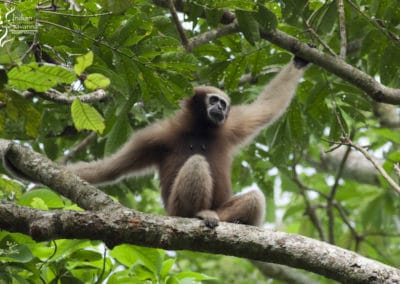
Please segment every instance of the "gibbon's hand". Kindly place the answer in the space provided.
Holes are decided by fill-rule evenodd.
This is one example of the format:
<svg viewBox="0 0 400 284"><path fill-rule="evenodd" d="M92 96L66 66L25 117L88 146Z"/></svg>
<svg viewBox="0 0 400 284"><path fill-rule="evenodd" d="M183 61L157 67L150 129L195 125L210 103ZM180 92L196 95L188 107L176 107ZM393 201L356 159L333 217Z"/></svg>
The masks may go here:
<svg viewBox="0 0 400 284"><path fill-rule="evenodd" d="M293 60L294 60L294 65L299 69L306 67L309 63L310 62L300 57L296 56L295 56ZM308 43L308 46L311 48L316 48L316 45L312 43Z"/></svg>

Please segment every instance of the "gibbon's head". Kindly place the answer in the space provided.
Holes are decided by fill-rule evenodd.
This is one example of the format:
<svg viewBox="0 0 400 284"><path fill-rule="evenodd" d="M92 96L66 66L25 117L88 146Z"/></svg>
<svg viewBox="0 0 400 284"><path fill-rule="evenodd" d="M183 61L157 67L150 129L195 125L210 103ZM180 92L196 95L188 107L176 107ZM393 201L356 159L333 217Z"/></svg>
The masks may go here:
<svg viewBox="0 0 400 284"><path fill-rule="evenodd" d="M219 89L214 87L208 86L199 86L194 88L194 95L192 100L195 102L195 106L198 111L201 110L200 113L207 121L213 125L218 126L223 124L226 120L228 116L230 107L230 100L229 96Z"/></svg>

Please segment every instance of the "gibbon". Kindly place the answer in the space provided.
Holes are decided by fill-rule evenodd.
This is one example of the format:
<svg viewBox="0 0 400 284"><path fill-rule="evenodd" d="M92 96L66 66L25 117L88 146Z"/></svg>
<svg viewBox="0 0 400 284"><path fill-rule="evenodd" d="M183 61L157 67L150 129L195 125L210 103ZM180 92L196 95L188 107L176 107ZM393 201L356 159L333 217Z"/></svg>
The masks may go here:
<svg viewBox="0 0 400 284"><path fill-rule="evenodd" d="M101 160L71 164L66 167L82 179L93 184L101 184L113 182L127 175L138 175L146 173L150 170L158 170L164 206L169 216L196 217L204 220L206 226L213 228L221 221L239 223L258 226L263 223L265 211L265 197L258 189L233 196L231 185L231 164L233 156L238 149L248 143L263 129L280 117L287 109L295 92L298 81L302 76L309 62L296 56L263 90L254 102L230 107L230 97L220 89L209 86L199 86L194 88L194 95L182 101L180 110L172 117L155 123L135 133L131 139L119 150L114 154ZM29 179L12 165L11 161L4 159L3 164L11 173L23 179Z"/></svg>
<svg viewBox="0 0 400 284"><path fill-rule="evenodd" d="M68 168L88 183L99 184L115 181L124 176L144 173L151 169L158 170L162 193L162 198L166 212L171 216L196 217L204 220L205 224L211 228L217 226L219 221L225 221L258 226L263 223L265 211L265 197L260 191L254 190L234 196L231 189L231 161L236 150L252 140L261 130L273 122L285 112L295 92L298 81L303 75L307 62L297 56L266 86L254 103L230 106L230 97L218 88L207 86L194 87L194 96L182 101L180 110L172 117L155 123L135 133L131 139L119 150L114 154L101 160L86 163L82 162L69 165Z"/></svg>

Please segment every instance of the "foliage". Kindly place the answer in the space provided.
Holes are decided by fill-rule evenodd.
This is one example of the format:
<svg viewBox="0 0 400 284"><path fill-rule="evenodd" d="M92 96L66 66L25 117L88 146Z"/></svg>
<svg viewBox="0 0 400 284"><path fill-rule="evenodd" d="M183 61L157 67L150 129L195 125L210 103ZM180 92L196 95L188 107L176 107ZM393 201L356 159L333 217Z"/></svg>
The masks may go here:
<svg viewBox="0 0 400 284"><path fill-rule="evenodd" d="M190 53L186 52L167 10L148 1L78 1L83 11L69 10L69 3L57 1L57 12L37 6L37 0L0 2L2 27L0 27L0 137L20 141L55 160L61 158L92 131L98 132L97 140L75 155L73 160L91 160L112 153L127 140L131 132L176 110L179 100L190 94L192 86L200 84L223 85L235 104L251 101L273 75L270 71L287 63L292 58L288 52L261 39L258 28L266 31L276 28L306 42L313 42L325 51L319 40L327 44L334 52L339 53L340 43L336 1L281 1L186 1L184 21L188 38L218 27L223 8L236 13L241 33L225 36L199 46ZM385 180L378 175L372 183L344 173L337 167L332 171L321 153L331 147L326 141L339 142L341 137L348 135L359 144L368 146L370 153L384 161L383 165L393 178L398 179L393 166L400 162L399 135L377 110L379 106L355 87L317 66L311 66L300 84L296 97L284 117L259 136L256 142L240 152L234 162L232 178L235 192L252 185L262 189L267 198L267 223L279 229L319 239L323 238L311 216L310 211L315 213L326 239L330 230L336 245L355 250L361 254L398 267L400 263L400 203ZM52 242L36 243L26 236L2 231L0 235L0 283L187 283L210 282L255 283L263 281L263 276L244 260L184 252L176 254L160 250L124 245L108 250L101 243L84 240L59 240ZM347 62L393 88L400 88L399 49L400 1L357 0L345 2L347 41ZM157 180L150 177L128 180L103 189L122 203L137 210L162 214ZM77 206L46 188L31 190L4 173L0 177L0 198L36 208L80 210ZM108 100L85 102L79 98L102 88L108 93ZM49 90L74 99L70 105L61 104L45 95ZM334 202L333 218L327 214L331 194ZM307 31L306 22L320 38L314 37ZM246 73L255 77L250 81L240 81ZM399 127L398 117L393 117L395 127ZM203 8L207 14L201 19Z"/></svg>

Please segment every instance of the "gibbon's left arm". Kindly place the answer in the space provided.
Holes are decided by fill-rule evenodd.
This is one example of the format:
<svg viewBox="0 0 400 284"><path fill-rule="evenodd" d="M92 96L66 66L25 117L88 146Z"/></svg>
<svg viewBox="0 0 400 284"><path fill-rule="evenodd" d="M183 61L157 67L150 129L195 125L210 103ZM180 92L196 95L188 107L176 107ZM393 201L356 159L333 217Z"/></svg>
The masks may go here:
<svg viewBox="0 0 400 284"><path fill-rule="evenodd" d="M281 116L287 109L293 97L299 80L302 76L308 63L301 58L295 57L290 63L283 68L269 84L265 86L263 90L256 100L252 104L234 106L232 107L226 123L226 127L231 140L234 145L244 144L253 138L265 127L271 124Z"/></svg>

